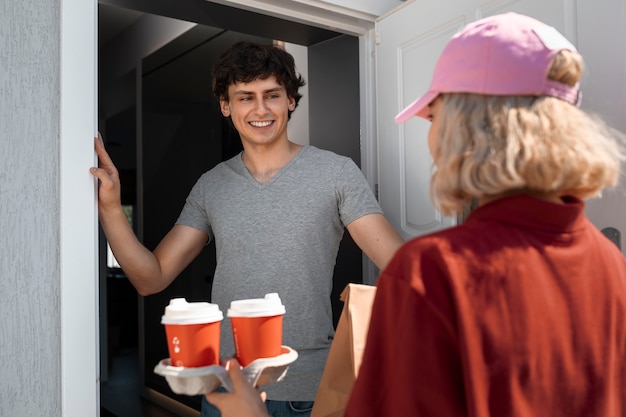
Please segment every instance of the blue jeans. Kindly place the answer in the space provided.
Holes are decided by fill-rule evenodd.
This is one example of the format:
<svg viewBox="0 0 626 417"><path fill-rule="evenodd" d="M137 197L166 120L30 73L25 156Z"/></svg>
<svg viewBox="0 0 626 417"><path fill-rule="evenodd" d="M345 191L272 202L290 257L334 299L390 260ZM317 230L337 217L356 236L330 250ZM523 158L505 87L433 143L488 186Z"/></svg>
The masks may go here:
<svg viewBox="0 0 626 417"><path fill-rule="evenodd" d="M271 417L310 417L313 406L313 401L280 401L266 400L266 406ZM202 396L202 406L201 417L221 417L219 410L207 401L206 397Z"/></svg>

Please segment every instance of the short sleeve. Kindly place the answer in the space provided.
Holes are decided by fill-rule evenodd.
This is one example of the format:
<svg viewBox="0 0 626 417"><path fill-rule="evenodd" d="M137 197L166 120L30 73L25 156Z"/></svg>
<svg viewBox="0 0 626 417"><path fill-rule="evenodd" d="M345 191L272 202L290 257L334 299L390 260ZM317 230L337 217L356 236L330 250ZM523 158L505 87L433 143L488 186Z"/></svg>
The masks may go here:
<svg viewBox="0 0 626 417"><path fill-rule="evenodd" d="M175 224L188 226L199 230L209 234L209 240L212 240L212 233L209 218L206 209L206 187L203 185L207 178L203 175L196 183L190 192L187 198L184 206Z"/></svg>
<svg viewBox="0 0 626 417"><path fill-rule="evenodd" d="M363 216L376 213L381 214L383 213L373 193L362 172L355 163L351 159L347 159L340 170L336 182L336 188L340 218L344 226Z"/></svg>

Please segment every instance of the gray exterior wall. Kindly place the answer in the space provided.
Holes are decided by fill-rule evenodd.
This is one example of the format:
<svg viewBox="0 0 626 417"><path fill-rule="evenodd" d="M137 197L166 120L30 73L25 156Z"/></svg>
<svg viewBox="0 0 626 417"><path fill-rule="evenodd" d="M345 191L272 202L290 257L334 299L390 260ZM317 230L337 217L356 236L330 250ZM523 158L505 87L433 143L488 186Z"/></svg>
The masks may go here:
<svg viewBox="0 0 626 417"><path fill-rule="evenodd" d="M59 232L60 203L59 180L60 165L59 156L59 1L39 1L28 0L21 2L3 1L0 8L0 329L0 416L61 416L61 364Z"/></svg>
<svg viewBox="0 0 626 417"><path fill-rule="evenodd" d="M3 1L0 5L0 416L97 416L97 323L95 267L95 208L93 180L87 170L93 164L94 100L94 28L95 4L78 0L61 0L43 1L26 0L21 2ZM82 30L84 37L74 35Z"/></svg>

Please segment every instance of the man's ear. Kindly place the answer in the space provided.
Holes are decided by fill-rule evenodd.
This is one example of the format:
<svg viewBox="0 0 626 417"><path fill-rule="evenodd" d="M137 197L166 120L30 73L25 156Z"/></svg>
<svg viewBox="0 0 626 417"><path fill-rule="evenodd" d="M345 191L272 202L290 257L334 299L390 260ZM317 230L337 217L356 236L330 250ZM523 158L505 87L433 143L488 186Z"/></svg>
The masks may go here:
<svg viewBox="0 0 626 417"><path fill-rule="evenodd" d="M229 117L230 115L230 109L229 102L226 100L220 99L220 109L224 117Z"/></svg>
<svg viewBox="0 0 626 417"><path fill-rule="evenodd" d="M291 111L294 111L296 106L296 102L294 98L293 97L289 97L288 109Z"/></svg>

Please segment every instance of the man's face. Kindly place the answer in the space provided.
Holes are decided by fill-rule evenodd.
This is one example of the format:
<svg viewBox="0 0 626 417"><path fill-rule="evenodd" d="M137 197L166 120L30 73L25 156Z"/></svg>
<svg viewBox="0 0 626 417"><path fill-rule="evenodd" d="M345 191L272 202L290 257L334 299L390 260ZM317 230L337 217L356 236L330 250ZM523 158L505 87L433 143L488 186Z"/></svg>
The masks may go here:
<svg viewBox="0 0 626 417"><path fill-rule="evenodd" d="M228 101L220 100L220 108L225 117L230 117L241 138L244 145L268 145L280 140L287 140L287 132L288 112L295 110L295 100L287 95L285 88L277 82L275 76L271 76L266 79L256 79L248 83L239 83L231 84L228 89Z"/></svg>

